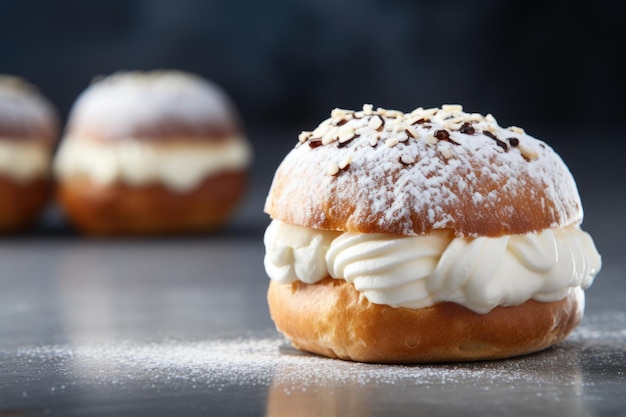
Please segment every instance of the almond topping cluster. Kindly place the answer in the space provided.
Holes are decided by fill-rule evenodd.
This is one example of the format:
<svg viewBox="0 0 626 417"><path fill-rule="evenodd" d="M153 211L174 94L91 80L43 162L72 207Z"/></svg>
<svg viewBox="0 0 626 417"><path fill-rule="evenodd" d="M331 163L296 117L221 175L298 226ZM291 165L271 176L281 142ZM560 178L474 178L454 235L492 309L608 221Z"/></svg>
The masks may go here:
<svg viewBox="0 0 626 417"><path fill-rule="evenodd" d="M502 129L491 114L484 116L478 113L465 113L461 105L447 104L437 108L418 108L409 113L381 108L374 109L371 104L365 104L360 111L347 110L337 108L331 111L331 117L322 122L314 131L302 131L299 136L299 145L307 145L311 148L334 145L340 148L348 147L353 141L361 136L368 137L368 142L371 147L376 147L380 144L390 148L409 141L424 140L431 146L435 146L441 141L450 143L452 147L441 147L440 152L442 157L448 159L454 156L454 147L461 144L451 136L454 131L467 136L483 135L491 139L497 151L508 152L515 147L527 162L538 158L538 153L533 149L523 144L519 137L525 134L524 130L514 126ZM351 161L347 159L339 163L333 162L328 165L327 175L336 175L349 167ZM402 155L399 159L399 163L408 166L416 162L414 156Z"/></svg>

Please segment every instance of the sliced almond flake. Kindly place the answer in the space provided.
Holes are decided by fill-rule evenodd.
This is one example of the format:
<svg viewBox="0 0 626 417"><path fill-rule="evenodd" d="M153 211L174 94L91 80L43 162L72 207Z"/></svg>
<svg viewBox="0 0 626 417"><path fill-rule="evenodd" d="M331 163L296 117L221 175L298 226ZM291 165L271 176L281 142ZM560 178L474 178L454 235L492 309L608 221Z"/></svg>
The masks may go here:
<svg viewBox="0 0 626 417"><path fill-rule="evenodd" d="M407 155L402 155L400 158L400 160L403 164L407 165L415 163L415 159Z"/></svg>
<svg viewBox="0 0 626 417"><path fill-rule="evenodd" d="M376 110L376 114L377 113L381 115L385 116L388 110L384 108L380 107L379 106Z"/></svg>
<svg viewBox="0 0 626 417"><path fill-rule="evenodd" d="M445 159L449 159L453 154L453 152L450 147L445 147L441 149L440 150L440 151L442 155Z"/></svg>
<svg viewBox="0 0 626 417"><path fill-rule="evenodd" d="M465 116L456 116L446 120L447 123L456 124L461 124L466 121L466 120Z"/></svg>
<svg viewBox="0 0 626 417"><path fill-rule="evenodd" d="M352 127L341 128L338 135L338 139L340 143L343 143L348 141L354 138L355 134L355 129Z"/></svg>
<svg viewBox="0 0 626 417"><path fill-rule="evenodd" d="M363 107L363 112L365 115L369 115L373 114L373 105L369 104L364 104Z"/></svg>
<svg viewBox="0 0 626 417"><path fill-rule="evenodd" d="M378 137L374 135L370 137L369 142L370 146L376 146L378 142Z"/></svg>
<svg viewBox="0 0 626 417"><path fill-rule="evenodd" d="M418 138L419 136L418 132L412 127L413 126L407 125L405 130L408 136L410 136L414 138Z"/></svg>
<svg viewBox="0 0 626 417"><path fill-rule="evenodd" d="M463 108L462 105L456 104L443 104L441 107L441 109L445 112L462 112Z"/></svg>
<svg viewBox="0 0 626 417"><path fill-rule="evenodd" d="M338 167L340 170L344 170L345 169L351 164L352 160L350 156L347 156L338 166Z"/></svg>
<svg viewBox="0 0 626 417"><path fill-rule="evenodd" d="M383 125L383 121L381 117L377 115L370 118L370 119L368 124L371 129L378 130Z"/></svg>
<svg viewBox="0 0 626 417"><path fill-rule="evenodd" d="M395 146L399 143L398 139L394 137L395 138L390 138L385 141L385 145L390 148Z"/></svg>
<svg viewBox="0 0 626 417"><path fill-rule="evenodd" d="M420 120L424 118L424 116L420 114L412 115L404 120L407 125L413 125L415 124Z"/></svg>
<svg viewBox="0 0 626 417"><path fill-rule="evenodd" d="M483 116L479 113L471 113L468 117L469 120L472 121L481 121L483 120Z"/></svg>
<svg viewBox="0 0 626 417"><path fill-rule="evenodd" d="M338 133L339 129L338 127L333 127L327 131L322 138L322 144L325 145L329 144L336 140L337 138Z"/></svg>
<svg viewBox="0 0 626 417"><path fill-rule="evenodd" d="M459 130L463 124L462 122L454 123L452 123L448 121L447 120L445 124L444 122L444 128L445 128L449 130Z"/></svg>
<svg viewBox="0 0 626 417"><path fill-rule="evenodd" d="M538 152L520 143L517 147L520 151L523 156L528 159L533 160L538 158Z"/></svg>
<svg viewBox="0 0 626 417"><path fill-rule="evenodd" d="M509 129L514 132L517 133L521 134L525 134L524 128L523 130L522 128L515 126L510 126Z"/></svg>
<svg viewBox="0 0 626 417"><path fill-rule="evenodd" d="M304 143L307 140L312 136L312 132L308 131L303 131L300 133L298 138L300 143Z"/></svg>
<svg viewBox="0 0 626 417"><path fill-rule="evenodd" d="M424 117L428 117L433 115L437 113L439 109L435 107L431 108L425 109L423 109L421 114L423 118Z"/></svg>
<svg viewBox="0 0 626 417"><path fill-rule="evenodd" d="M438 139L431 133L430 133L425 136L425 138L426 142L430 144L434 145L438 143Z"/></svg>
<svg viewBox="0 0 626 417"><path fill-rule="evenodd" d="M439 112L432 116L431 118L435 123L442 124L444 123L446 114L442 112Z"/></svg>
<svg viewBox="0 0 626 417"><path fill-rule="evenodd" d="M336 108L331 111L331 117L336 118L340 118L348 115L353 113L353 111L351 110L344 109L338 108Z"/></svg>
<svg viewBox="0 0 626 417"><path fill-rule="evenodd" d="M327 175L333 176L338 174L340 170L339 165L336 163L332 162L328 165L327 170Z"/></svg>
<svg viewBox="0 0 626 417"><path fill-rule="evenodd" d="M491 123L495 125L497 125L498 124L495 118L492 114L491 114L490 113L485 116L485 121L489 122L487 123Z"/></svg>
<svg viewBox="0 0 626 417"><path fill-rule="evenodd" d="M347 121L342 117L335 117L333 118L332 119L332 123L330 123L334 126L339 126L345 123Z"/></svg>
<svg viewBox="0 0 626 417"><path fill-rule="evenodd" d="M387 110L385 116L391 118L400 118L404 116L404 113L401 112L396 110Z"/></svg>
<svg viewBox="0 0 626 417"><path fill-rule="evenodd" d="M322 137L331 129L331 125L329 124L324 124L319 126L313 131L313 135L317 137Z"/></svg>

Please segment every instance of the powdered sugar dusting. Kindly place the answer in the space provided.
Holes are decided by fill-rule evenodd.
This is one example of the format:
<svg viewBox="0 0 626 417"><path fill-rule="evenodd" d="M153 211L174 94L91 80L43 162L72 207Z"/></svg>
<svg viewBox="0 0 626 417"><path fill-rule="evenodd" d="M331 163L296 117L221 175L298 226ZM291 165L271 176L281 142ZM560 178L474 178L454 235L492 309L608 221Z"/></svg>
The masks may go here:
<svg viewBox="0 0 626 417"><path fill-rule="evenodd" d="M615 323L623 324L626 318L623 313L611 313L612 317L591 318L565 341L556 347L537 354L500 361L409 366L365 364L324 358L297 351L280 338L263 338L247 337L235 339L189 342L136 343L132 342L77 346L61 345L38 347L25 347L18 350L17 355L21 362L31 367L38 365L43 370L55 369L63 375L66 384L79 383L83 386L107 387L143 386L147 389L156 389L165 385L183 385L200 390L229 386L273 386L286 393L304 389L336 389L347 384L358 387L373 384L397 384L426 387L431 385L464 384L505 388L519 383L546 384L581 384L579 373L580 355L597 353L606 350L626 345L626 331ZM546 372L545 369L559 369L559 372ZM33 369L30 373L34 379L38 373ZM0 358L7 353L0 351Z"/></svg>
<svg viewBox="0 0 626 417"><path fill-rule="evenodd" d="M296 146L284 159L276 174L282 178L306 179L306 185L299 181L281 181L280 186L271 188L265 210L275 218L311 227L326 228L328 217L338 215L325 208L329 204L355 207L345 220L347 229L358 231L362 223L372 224L377 231L409 235L421 234L433 229L452 228L462 235L478 235L477 231L462 225L468 214L493 228L488 234L501 234L512 213L520 211L518 200L522 191L531 205L525 208L529 213L540 208L551 221L541 227L560 227L582 221L582 211L577 189L571 174L560 158L549 146L518 128L501 128L493 116L464 113L460 105L445 105L440 108L426 109L419 108L409 113L364 106L364 111L334 110L331 116L312 131L302 133ZM336 169L345 158L350 158L350 166L343 170ZM327 168L332 165L331 175L324 175ZM299 202L297 210L292 208L294 200ZM280 218L282 213L289 213L286 218Z"/></svg>
<svg viewBox="0 0 626 417"><path fill-rule="evenodd" d="M193 74L179 71L154 71L152 72L122 72L98 79L81 94L72 108L68 125L71 132L79 135L82 131L99 130L106 132L111 137L132 137L136 132L137 126L151 126L157 124L164 119L192 126L201 126L207 123L225 124L229 125L234 124L231 104L226 94L218 85Z"/></svg>
<svg viewBox="0 0 626 417"><path fill-rule="evenodd" d="M45 137L57 134L58 124L56 110L50 101L41 94L37 88L19 77L0 75L0 121L3 126L7 126L21 133L19 137L38 139L56 140L56 136L52 137Z"/></svg>

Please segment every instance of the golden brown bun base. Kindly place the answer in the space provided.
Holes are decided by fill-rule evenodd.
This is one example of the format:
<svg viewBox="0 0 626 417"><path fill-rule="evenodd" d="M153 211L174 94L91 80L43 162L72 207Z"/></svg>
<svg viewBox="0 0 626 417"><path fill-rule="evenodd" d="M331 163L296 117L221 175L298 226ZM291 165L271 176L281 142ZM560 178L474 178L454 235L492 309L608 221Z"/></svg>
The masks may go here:
<svg viewBox="0 0 626 417"><path fill-rule="evenodd" d="M497 359L515 356L542 350L564 339L576 326L582 317L583 304L582 291L574 291L565 299L554 302L539 302L530 300L517 307L498 307L486 314L478 314L458 304L447 302L420 309L395 308L371 303L365 296L344 280L327 278L315 284L302 283L284 284L271 281L268 293L268 302L271 316L277 327L298 349L329 357L363 362L384 363L416 363Z"/></svg>
<svg viewBox="0 0 626 417"><path fill-rule="evenodd" d="M0 177L0 233L13 233L21 231L34 224L48 202L51 195L51 186L50 181L43 179L21 184L5 177Z"/></svg>
<svg viewBox="0 0 626 417"><path fill-rule="evenodd" d="M79 231L92 235L144 235L196 233L210 231L223 225L229 218L245 191L247 183L247 174L243 172L225 172L208 178L193 190L183 193L176 193L161 185L134 187L122 185L100 185L84 178L65 181L58 186L57 199L70 220Z"/></svg>

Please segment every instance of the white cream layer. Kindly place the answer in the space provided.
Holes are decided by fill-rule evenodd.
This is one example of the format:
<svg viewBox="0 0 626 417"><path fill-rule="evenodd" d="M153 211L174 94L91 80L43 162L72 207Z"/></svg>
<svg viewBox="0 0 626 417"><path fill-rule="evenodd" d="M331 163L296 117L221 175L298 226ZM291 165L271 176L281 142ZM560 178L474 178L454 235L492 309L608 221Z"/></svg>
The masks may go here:
<svg viewBox="0 0 626 417"><path fill-rule="evenodd" d="M541 301L555 301L564 298L573 290L588 288L601 267L601 259L590 236L576 226L559 229L547 229L542 232L498 237L456 238L449 231L439 230L424 236L399 237L395 235L324 231L288 224L274 219L265 232L264 241L266 252L264 264L270 278L284 284L299 280L306 283L314 283L328 276L350 282L372 302L396 307L419 308L431 306L438 302L449 301L462 305L478 313L486 313L495 307L519 305L530 299Z"/></svg>
<svg viewBox="0 0 626 417"><path fill-rule="evenodd" d="M0 138L0 174L22 183L49 176L51 155L49 150L38 141L15 140Z"/></svg>
<svg viewBox="0 0 626 417"><path fill-rule="evenodd" d="M246 168L251 163L252 153L250 145L244 138L234 138L214 143L190 144L161 144L136 140L129 140L106 143L99 143L68 137L62 143L54 161L54 173L60 180L83 175L100 184L109 185L116 183L138 186L156 183L162 184L174 191L183 192L193 189L210 175L229 170Z"/></svg>

